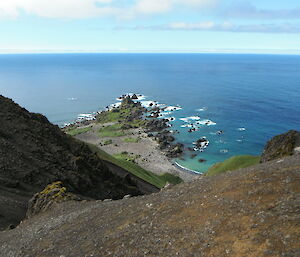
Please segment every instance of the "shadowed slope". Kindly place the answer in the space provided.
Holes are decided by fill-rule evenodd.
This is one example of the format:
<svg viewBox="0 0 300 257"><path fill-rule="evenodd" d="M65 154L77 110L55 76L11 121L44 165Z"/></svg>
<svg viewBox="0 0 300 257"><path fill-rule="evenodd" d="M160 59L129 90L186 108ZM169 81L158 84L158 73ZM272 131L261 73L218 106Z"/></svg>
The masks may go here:
<svg viewBox="0 0 300 257"><path fill-rule="evenodd" d="M141 194L135 185L114 175L100 159L91 151L87 145L74 139L61 131L59 127L52 125L43 115L31 113L17 105L13 101L0 95L0 230L11 223L16 224L24 216L27 200L35 193L40 191L47 185L55 181L62 181L69 191L88 197L99 199L111 198L114 199L119 199L128 194L135 195Z"/></svg>

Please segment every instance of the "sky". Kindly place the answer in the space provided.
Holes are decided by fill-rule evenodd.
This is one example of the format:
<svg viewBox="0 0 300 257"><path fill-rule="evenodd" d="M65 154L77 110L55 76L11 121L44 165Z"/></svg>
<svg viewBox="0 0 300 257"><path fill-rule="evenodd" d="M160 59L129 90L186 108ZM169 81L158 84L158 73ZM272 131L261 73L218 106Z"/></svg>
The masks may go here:
<svg viewBox="0 0 300 257"><path fill-rule="evenodd" d="M159 52L193 52L250 53L293 54L300 54L300 1L296 0L156 0L0 0L0 53L8 53L99 52L143 52L148 53Z"/></svg>

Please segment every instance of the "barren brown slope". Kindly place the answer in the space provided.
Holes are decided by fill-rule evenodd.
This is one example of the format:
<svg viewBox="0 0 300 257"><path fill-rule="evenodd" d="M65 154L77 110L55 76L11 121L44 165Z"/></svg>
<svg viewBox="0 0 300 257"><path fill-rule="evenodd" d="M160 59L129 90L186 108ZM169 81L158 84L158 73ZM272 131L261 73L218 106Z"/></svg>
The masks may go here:
<svg viewBox="0 0 300 257"><path fill-rule="evenodd" d="M193 182L182 184L156 194L109 202L96 201L79 203L75 202L68 202L57 206L49 212L40 214L24 222L16 229L0 233L0 250L1 256L124 256L132 257L137 256L232 256L254 256L300 256L300 159L299 155L258 165L253 167L208 178L204 177Z"/></svg>

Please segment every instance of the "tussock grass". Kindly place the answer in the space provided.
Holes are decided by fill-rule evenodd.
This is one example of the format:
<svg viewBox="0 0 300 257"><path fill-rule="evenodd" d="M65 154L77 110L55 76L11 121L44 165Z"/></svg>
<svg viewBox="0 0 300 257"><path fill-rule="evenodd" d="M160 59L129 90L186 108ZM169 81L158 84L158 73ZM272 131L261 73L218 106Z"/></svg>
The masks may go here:
<svg viewBox="0 0 300 257"><path fill-rule="evenodd" d="M103 123L116 122L120 119L121 113L120 111L113 110L109 111L101 112L97 117L97 122L99 123Z"/></svg>
<svg viewBox="0 0 300 257"><path fill-rule="evenodd" d="M66 133L72 136L74 136L85 133L92 130L92 128L90 127L85 127L83 128L76 128L66 129L65 132Z"/></svg>
<svg viewBox="0 0 300 257"><path fill-rule="evenodd" d="M104 141L103 145L108 145L112 144L112 140L108 140Z"/></svg>
<svg viewBox="0 0 300 257"><path fill-rule="evenodd" d="M140 138L136 137L134 137L136 138L131 137L123 139L124 142L131 143L138 143L140 140Z"/></svg>

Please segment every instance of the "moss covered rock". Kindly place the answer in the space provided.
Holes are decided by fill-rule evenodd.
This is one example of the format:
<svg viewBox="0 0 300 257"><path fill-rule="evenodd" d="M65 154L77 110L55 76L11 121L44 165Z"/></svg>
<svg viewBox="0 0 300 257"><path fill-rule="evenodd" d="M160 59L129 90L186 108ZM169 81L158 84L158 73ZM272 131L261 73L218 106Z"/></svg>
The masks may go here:
<svg viewBox="0 0 300 257"><path fill-rule="evenodd" d="M44 190L34 195L32 199L30 200L28 204L28 208L26 216L29 217L45 211L49 209L49 207L56 203L58 203L72 200L79 201L83 199L74 194L67 192L67 188L63 186L62 181L58 181L46 186Z"/></svg>

